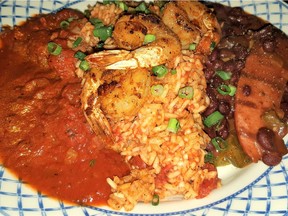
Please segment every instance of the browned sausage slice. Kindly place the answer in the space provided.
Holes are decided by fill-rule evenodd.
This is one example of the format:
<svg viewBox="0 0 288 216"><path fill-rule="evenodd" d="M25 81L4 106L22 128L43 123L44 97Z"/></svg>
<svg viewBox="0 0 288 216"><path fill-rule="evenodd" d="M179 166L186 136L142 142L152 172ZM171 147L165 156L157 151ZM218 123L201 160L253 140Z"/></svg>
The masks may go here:
<svg viewBox="0 0 288 216"><path fill-rule="evenodd" d="M256 45L252 50L246 61L245 67L239 80L236 96L235 111L235 125L238 135L239 141L244 150L251 158L255 162L261 160L263 152L260 146L257 142L256 135L260 127L265 127L265 123L261 117L264 112L271 110L279 111L281 99L286 85L288 72L285 60L275 53L271 54L265 53L260 46Z"/></svg>

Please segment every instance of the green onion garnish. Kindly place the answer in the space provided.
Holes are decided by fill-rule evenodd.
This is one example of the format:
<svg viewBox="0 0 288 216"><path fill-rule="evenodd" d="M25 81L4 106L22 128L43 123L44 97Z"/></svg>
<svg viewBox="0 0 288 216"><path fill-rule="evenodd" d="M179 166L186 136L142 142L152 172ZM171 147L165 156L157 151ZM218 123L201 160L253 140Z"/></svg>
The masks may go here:
<svg viewBox="0 0 288 216"><path fill-rule="evenodd" d="M73 21L74 19L74 17L69 17L67 20L69 23Z"/></svg>
<svg viewBox="0 0 288 216"><path fill-rule="evenodd" d="M188 99L192 99L194 94L194 89L190 86L186 86L188 87L184 87L180 89L179 88L178 95L181 99L182 98Z"/></svg>
<svg viewBox="0 0 288 216"><path fill-rule="evenodd" d="M209 152L205 154L204 158L204 162L207 163L212 163L213 165L214 161L214 158L215 160L213 153Z"/></svg>
<svg viewBox="0 0 288 216"><path fill-rule="evenodd" d="M142 2L142 3L138 5L135 9L137 12L143 12L147 14L148 13L150 13L150 11L147 7L145 3L146 2Z"/></svg>
<svg viewBox="0 0 288 216"><path fill-rule="evenodd" d="M93 159L89 161L89 166L92 167L95 165L96 161L97 160Z"/></svg>
<svg viewBox="0 0 288 216"><path fill-rule="evenodd" d="M227 72L222 70L217 70L216 73L220 78L224 80L228 80L231 79L231 74L232 76L231 72Z"/></svg>
<svg viewBox="0 0 288 216"><path fill-rule="evenodd" d="M152 204L153 206L157 206L159 204L160 198L159 200L159 195L155 194L154 193L152 200Z"/></svg>
<svg viewBox="0 0 288 216"><path fill-rule="evenodd" d="M53 55L57 55L61 54L62 50L62 47L58 44L54 42L49 42L47 45L48 52Z"/></svg>
<svg viewBox="0 0 288 216"><path fill-rule="evenodd" d="M180 122L175 118L170 118L168 123L167 130L173 133L177 133L177 132L180 128Z"/></svg>
<svg viewBox="0 0 288 216"><path fill-rule="evenodd" d="M211 140L211 141L213 145L217 151L222 151L226 149L227 147L227 142L223 139L220 137L216 137Z"/></svg>
<svg viewBox="0 0 288 216"><path fill-rule="evenodd" d="M212 43L211 41L210 48L211 51L214 50L215 46L216 48L216 42L213 41Z"/></svg>
<svg viewBox="0 0 288 216"><path fill-rule="evenodd" d="M82 60L79 66L79 68L83 70L84 71L86 71L90 69L90 65L89 64L86 60Z"/></svg>
<svg viewBox="0 0 288 216"><path fill-rule="evenodd" d="M152 72L158 77L162 77L166 75L168 71L168 68L166 66L162 65L157 65L159 66L155 66L152 68Z"/></svg>
<svg viewBox="0 0 288 216"><path fill-rule="evenodd" d="M128 10L128 6L123 2L122 1L117 3L118 7L124 11L127 11Z"/></svg>
<svg viewBox="0 0 288 216"><path fill-rule="evenodd" d="M74 57L80 60L84 60L84 59L86 56L86 54L80 51L77 51L74 55Z"/></svg>
<svg viewBox="0 0 288 216"><path fill-rule="evenodd" d="M196 44L194 43L192 43L190 44L188 49L191 50L191 51L196 49Z"/></svg>
<svg viewBox="0 0 288 216"><path fill-rule="evenodd" d="M203 123L204 123L205 126L209 128L210 127L216 124L221 121L224 117L219 111L216 111L212 113L205 118Z"/></svg>
<svg viewBox="0 0 288 216"><path fill-rule="evenodd" d="M229 96L233 96L232 97L235 95L237 88L235 86L231 85L229 85L230 91Z"/></svg>
<svg viewBox="0 0 288 216"><path fill-rule="evenodd" d="M234 96L236 92L236 87L232 85L227 85L224 84L220 85L217 89L217 90L221 95L225 95Z"/></svg>
<svg viewBox="0 0 288 216"><path fill-rule="evenodd" d="M109 0L103 0L103 2L102 2L104 5L109 4L112 2Z"/></svg>
<svg viewBox="0 0 288 216"><path fill-rule="evenodd" d="M146 44L150 43L156 40L156 36L152 34L147 34L146 36L145 34L144 41L143 43Z"/></svg>
<svg viewBox="0 0 288 216"><path fill-rule="evenodd" d="M99 37L101 41L105 41L107 38L111 37L113 28L112 26L101 26L103 27L95 28L93 31L93 33L95 37Z"/></svg>
<svg viewBox="0 0 288 216"><path fill-rule="evenodd" d="M229 86L228 86L224 84L220 85L217 89L217 91L222 95L228 95L230 93L230 89Z"/></svg>
<svg viewBox="0 0 288 216"><path fill-rule="evenodd" d="M175 75L177 72L177 70L175 69L173 69L169 72L173 75Z"/></svg>
<svg viewBox="0 0 288 216"><path fill-rule="evenodd" d="M151 91L152 95L157 96L163 95L162 94L164 91L164 86L159 84L158 85L154 85L151 87Z"/></svg>
<svg viewBox="0 0 288 216"><path fill-rule="evenodd" d="M78 37L73 43L72 47L75 48L79 46L79 45L82 41L83 40L82 37Z"/></svg>
<svg viewBox="0 0 288 216"><path fill-rule="evenodd" d="M69 28L67 27L70 25L69 21L65 20L64 20L60 23L60 27L63 29Z"/></svg>
<svg viewBox="0 0 288 216"><path fill-rule="evenodd" d="M103 22L99 19L97 18L91 18L89 19L90 23L91 23L96 27L94 28L99 28L104 26Z"/></svg>

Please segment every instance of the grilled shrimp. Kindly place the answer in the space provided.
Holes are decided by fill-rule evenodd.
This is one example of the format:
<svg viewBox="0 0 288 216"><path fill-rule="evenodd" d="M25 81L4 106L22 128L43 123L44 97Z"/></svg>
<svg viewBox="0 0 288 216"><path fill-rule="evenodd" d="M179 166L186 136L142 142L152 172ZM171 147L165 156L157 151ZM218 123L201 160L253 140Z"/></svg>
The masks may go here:
<svg viewBox="0 0 288 216"><path fill-rule="evenodd" d="M111 138L111 131L108 119L119 120L125 117L133 117L144 104L150 91L150 73L147 68L143 68L120 70L101 70L97 68L94 68L86 75L81 97L85 116L95 132L99 135L107 135Z"/></svg>
<svg viewBox="0 0 288 216"><path fill-rule="evenodd" d="M181 45L179 39L176 34L165 25L158 16L151 14L133 14L131 15L125 15L119 18L115 25L115 28L113 32L113 37L117 45L122 50L109 50L96 53L89 55L86 59L92 67L95 67L109 69L122 69L129 68L150 67L162 64L168 63L167 66L172 65L177 56L181 53ZM144 45L144 39L147 34L155 35L155 40Z"/></svg>
<svg viewBox="0 0 288 216"><path fill-rule="evenodd" d="M123 50L112 50L104 51L92 54L85 58L89 63L92 70L86 74L82 94L82 104L87 120L93 128L95 132L99 134L99 130L101 130L101 134L106 133L112 138L109 120L118 120L135 116L139 110L144 104L150 92L150 67L171 62L181 53L181 45L177 35L162 23L160 18L151 14L136 14L132 15L124 15L116 22L113 36L117 44ZM152 34L157 38L150 43L143 45L145 34ZM140 41L138 44L138 36Z"/></svg>
<svg viewBox="0 0 288 216"><path fill-rule="evenodd" d="M200 53L206 54L210 53L211 48L209 47L216 45L220 41L221 35L221 29L219 23L214 15L206 6L199 2L195 1L177 1L173 2L170 2L166 4L162 13L162 19L165 24L177 34L181 41L182 49L188 49L191 44L196 44L196 51Z"/></svg>

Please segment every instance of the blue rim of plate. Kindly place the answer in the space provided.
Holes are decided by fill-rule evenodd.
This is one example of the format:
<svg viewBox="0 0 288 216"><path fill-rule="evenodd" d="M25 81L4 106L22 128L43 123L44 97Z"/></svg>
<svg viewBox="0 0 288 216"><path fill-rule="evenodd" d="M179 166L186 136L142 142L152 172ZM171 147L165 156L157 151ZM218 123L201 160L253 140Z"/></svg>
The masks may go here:
<svg viewBox="0 0 288 216"><path fill-rule="evenodd" d="M10 216L6 211L18 212L20 216L30 212L33 213L38 212L42 215L48 215L50 212L61 211L62 215L68 216L71 209L81 209L81 213L85 215L128 215L132 216L141 215L208 215L218 215L224 213L223 215L234 214L247 215L249 212L257 215L288 215L288 176L287 172L288 168L288 155L285 155L281 163L277 167L269 167L257 178L249 184L243 187L236 192L226 197L212 203L187 210L171 212L163 214L149 214L122 212L117 212L112 210L108 210L97 207L87 207L71 206L59 201L59 208L45 208L42 200L48 197L39 193L32 197L38 199L39 208L23 208L20 197L17 208L10 207L6 207L1 204L1 195L13 195L13 192L2 192L1 187L6 182L12 182L17 184L17 188L16 195L21 195L21 185L26 183L16 179L8 179L2 176L8 171L0 164L0 214ZM38 6L33 6L33 0L27 0L25 5L16 3L24 1L10 0L0 0L0 31L5 19L12 19L12 25L18 24L19 20L24 20L31 15L31 9L35 13L47 13L57 11L66 7L72 7L77 4L85 2L93 4L96 1L70 0L63 1L51 0L46 1L44 0L36 1ZM287 33L288 31L288 4L281 1L267 0L266 1L258 0L245 1L243 0L213 0L217 2L230 6L240 6L245 10L269 21L277 27ZM286 201L286 209L285 205L280 209L274 210L273 203L276 200ZM254 190L265 189L267 197L253 197ZM273 195L273 187L280 187L286 189L286 194ZM243 209L235 208L233 202L235 200L243 203ZM258 209L253 209L254 202L259 202L266 208ZM2 12L6 9L12 9L12 14L6 15ZM22 15L19 15L15 12L20 8L22 11ZM46 8L43 6L48 2L50 7ZM274 183L275 179L282 179L282 181ZM259 8L266 9L264 13ZM22 197L29 197L29 194L25 195ZM95 209L98 212L90 212ZM275 7L278 10L274 11ZM202 210L200 214L199 210Z"/></svg>

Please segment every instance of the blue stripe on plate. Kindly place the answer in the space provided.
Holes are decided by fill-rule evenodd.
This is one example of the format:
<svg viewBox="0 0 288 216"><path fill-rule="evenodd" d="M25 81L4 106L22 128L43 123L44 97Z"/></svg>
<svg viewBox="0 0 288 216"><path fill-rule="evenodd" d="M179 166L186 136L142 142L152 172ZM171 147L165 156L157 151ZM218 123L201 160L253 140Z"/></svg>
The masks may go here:
<svg viewBox="0 0 288 216"><path fill-rule="evenodd" d="M287 211L288 207L288 177L287 172L288 156L286 155L280 165L269 169L246 187L239 189L239 191L214 203L185 211L169 213L161 215L181 215L185 216L200 215L248 215L248 212L255 215L288 215ZM0 166L0 215L6 216L15 215L25 216L29 213L45 216L56 214L66 216L73 214L78 216L107 215L131 215L135 216L141 214L131 214L111 211L93 207L86 208L72 206L61 202L52 203L50 198L40 193L28 191L23 187L27 184L10 176L3 166ZM62 8L76 5L77 3L86 2L93 5L95 1L75 0L36 0L0 0L0 31L3 24L15 25L21 20L28 18L31 14L42 13L47 13L58 10ZM253 2L244 0L218 0L217 2L230 6L239 5L249 12L268 20L274 19L273 24L287 33L288 31L288 4L278 1L264 1L254 0ZM5 202L6 198L15 197L16 203ZM261 8L265 8L269 13L263 13ZM264 206L260 210L254 206ZM276 206L277 202L282 204ZM240 207L239 203L243 204Z"/></svg>

